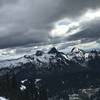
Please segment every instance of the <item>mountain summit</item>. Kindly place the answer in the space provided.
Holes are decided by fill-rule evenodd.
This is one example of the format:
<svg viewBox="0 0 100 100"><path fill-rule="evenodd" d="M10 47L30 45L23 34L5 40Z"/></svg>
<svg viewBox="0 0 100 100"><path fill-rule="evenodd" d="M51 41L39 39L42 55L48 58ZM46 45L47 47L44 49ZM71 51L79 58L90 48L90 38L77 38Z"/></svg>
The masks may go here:
<svg viewBox="0 0 100 100"><path fill-rule="evenodd" d="M58 50L54 47L52 47L50 51L49 50L48 54L57 54L58 52Z"/></svg>

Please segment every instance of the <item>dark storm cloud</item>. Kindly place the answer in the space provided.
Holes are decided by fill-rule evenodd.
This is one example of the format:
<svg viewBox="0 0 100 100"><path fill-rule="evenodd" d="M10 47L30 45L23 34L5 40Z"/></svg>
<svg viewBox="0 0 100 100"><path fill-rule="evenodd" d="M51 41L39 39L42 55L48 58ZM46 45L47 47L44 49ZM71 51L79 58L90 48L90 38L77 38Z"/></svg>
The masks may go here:
<svg viewBox="0 0 100 100"><path fill-rule="evenodd" d="M100 39L100 29L99 26L100 26L100 20L97 21L93 21L92 23L87 24L86 26L83 27L87 27L87 28L84 29L85 29L79 32L76 33L77 34L71 35L70 37L67 38L67 40L71 41L71 40L82 40L84 42L96 41L96 40ZM66 38L65 41L66 41ZM88 27L87 27L88 26Z"/></svg>
<svg viewBox="0 0 100 100"><path fill-rule="evenodd" d="M49 38L48 40L50 30L53 28L53 23L54 23L62 18L68 17L75 18L80 16L85 10L89 8L93 9L98 8L98 7L100 4L100 0L62 0L0 0L0 48L4 48L8 47L17 46L23 45L31 43L35 44L49 42ZM79 34L77 37L77 35L74 37L79 38L80 38ZM60 41L56 40L54 40L58 42ZM88 32L87 34L89 34Z"/></svg>
<svg viewBox="0 0 100 100"><path fill-rule="evenodd" d="M81 15L79 14L81 14L87 10L88 8L95 9L99 7L100 7L100 0L62 0L62 2L60 6L61 6L61 9L59 9L61 14L65 15L64 16L68 15L66 16L73 17L77 17Z"/></svg>
<svg viewBox="0 0 100 100"><path fill-rule="evenodd" d="M3 48L8 47L6 48L12 47L24 45L28 43L33 43L33 45L34 45L38 44L42 42L46 43L47 41L47 33L42 32L44 33L42 34L41 35L42 31L41 32L39 31L40 32L36 31L37 32L33 31L30 31L32 32L27 32L26 34L26 32L23 34L22 35L20 31L19 33L17 32L16 34L12 34L8 36L1 37L0 40L0 48ZM33 34L34 33L34 36Z"/></svg>

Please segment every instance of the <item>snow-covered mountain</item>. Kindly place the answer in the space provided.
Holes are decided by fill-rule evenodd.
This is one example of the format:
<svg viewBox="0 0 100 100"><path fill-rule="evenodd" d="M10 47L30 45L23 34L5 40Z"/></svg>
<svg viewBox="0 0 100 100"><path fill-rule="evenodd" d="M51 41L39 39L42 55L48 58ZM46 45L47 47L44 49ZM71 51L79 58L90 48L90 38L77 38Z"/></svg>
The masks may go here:
<svg viewBox="0 0 100 100"><path fill-rule="evenodd" d="M67 59L68 60L67 54L66 56L64 53L57 52L59 51L57 49L53 47L48 53L44 53L43 51L36 51L36 54L28 55L26 55L22 57L15 59L8 60L0 61L0 68L3 68L10 67L8 68L20 66L23 64L30 63L28 62L32 63L36 65L38 65L38 67L40 67L44 64L48 64L51 63L49 62L56 63L58 59L59 60Z"/></svg>
<svg viewBox="0 0 100 100"><path fill-rule="evenodd" d="M97 54L100 59L99 53L95 52L97 51L93 52L94 51L90 52L85 52L85 51L78 48L73 48L70 52L66 54L62 52L60 52L54 47L52 48L47 52L44 52L40 50L38 52L37 50L35 54L27 55L25 55L22 57L15 59L0 61L0 69L8 68L10 69L20 67L27 67L28 69L29 65L34 66L35 66L35 69L42 69L51 70L56 69L57 71L61 71L65 69L68 71L73 69L77 70L76 69L78 70L82 68L82 67L86 67L84 68L88 67L88 63L92 58L95 59L96 55L97 57Z"/></svg>
<svg viewBox="0 0 100 100"><path fill-rule="evenodd" d="M83 90L85 88L86 95L88 90L87 88L91 86L95 86L95 88L100 87L100 79L99 81L100 76L99 74L100 70L99 65L100 67L100 53L96 51L93 51L87 52L78 48L73 48L70 52L65 54L65 53L59 51L54 47L47 52L42 51L44 50L39 50L35 52L37 53L26 55L25 55L17 59L15 59L0 61L0 83L2 86L1 90L5 89L3 95L1 92L1 97L5 96L5 91L8 91L7 98L12 97L13 97L13 91L15 91L15 96L16 94L16 93L23 94L22 97L24 98L24 95L28 94L27 91L29 91L29 93L32 93L32 97L36 92L37 90L37 93L41 93L41 88L43 88L44 84L46 84L49 96L54 99L56 95L62 97L62 94L67 95L71 97L75 97L76 95L80 97L78 94L74 95L73 90L78 90L82 89L81 91L84 92ZM10 88L13 90L9 96L9 88ZM15 86L15 87L11 87L11 86ZM36 91L34 91L34 87L35 89ZM53 100L57 100L59 99L55 99ZM16 84L17 85L17 89L16 86ZM6 87L6 88L3 87L7 86ZM18 95L17 99L19 97ZM25 100L24 99L20 99L23 100Z"/></svg>
<svg viewBox="0 0 100 100"><path fill-rule="evenodd" d="M71 52L70 52L66 54L62 53L64 52L60 52L59 52L55 47L51 48L51 50L46 53L43 53L45 52L39 50L38 52L37 50L35 54L27 55L25 55L22 57L15 59L0 61L0 68L3 68L10 67L8 68L20 66L23 64L29 63L29 62L34 64L38 66L38 67L42 67L43 64L48 65L50 63L56 63L62 61L68 65L68 61L69 61L71 60L80 64L85 63L87 60L88 62L89 57L92 56L93 56L93 58L95 57L95 53L88 53L83 50L80 49L75 47L75 48L72 49Z"/></svg>

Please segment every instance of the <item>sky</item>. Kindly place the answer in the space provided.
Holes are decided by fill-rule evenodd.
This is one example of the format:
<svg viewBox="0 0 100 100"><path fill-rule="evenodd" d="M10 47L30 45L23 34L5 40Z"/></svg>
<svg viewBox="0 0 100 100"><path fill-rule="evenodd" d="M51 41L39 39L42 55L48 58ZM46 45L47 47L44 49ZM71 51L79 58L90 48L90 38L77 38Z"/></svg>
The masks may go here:
<svg viewBox="0 0 100 100"><path fill-rule="evenodd" d="M35 52L35 50L40 49L46 50L53 46L55 46L59 49L63 50L68 49L75 46L76 47L84 49L89 48L99 48L100 46L100 27L99 29L100 23L100 0L0 0L0 56L7 57L11 57L17 54L17 56L29 53L30 52Z"/></svg>

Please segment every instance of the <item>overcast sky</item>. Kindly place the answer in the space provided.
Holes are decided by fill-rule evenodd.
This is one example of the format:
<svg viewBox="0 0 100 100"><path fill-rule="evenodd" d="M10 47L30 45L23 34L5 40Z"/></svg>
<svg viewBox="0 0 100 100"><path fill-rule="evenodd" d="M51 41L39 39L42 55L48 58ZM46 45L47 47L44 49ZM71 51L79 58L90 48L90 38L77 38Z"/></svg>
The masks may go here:
<svg viewBox="0 0 100 100"><path fill-rule="evenodd" d="M54 44L60 45L59 48L70 46L78 45L80 47L87 47L92 45L94 47L98 47L99 45L100 39L99 41L100 35L100 0L0 0L0 48L3 49L15 47L19 48L19 46L25 47L30 44L34 46L40 46L46 44L46 45L56 43Z"/></svg>

